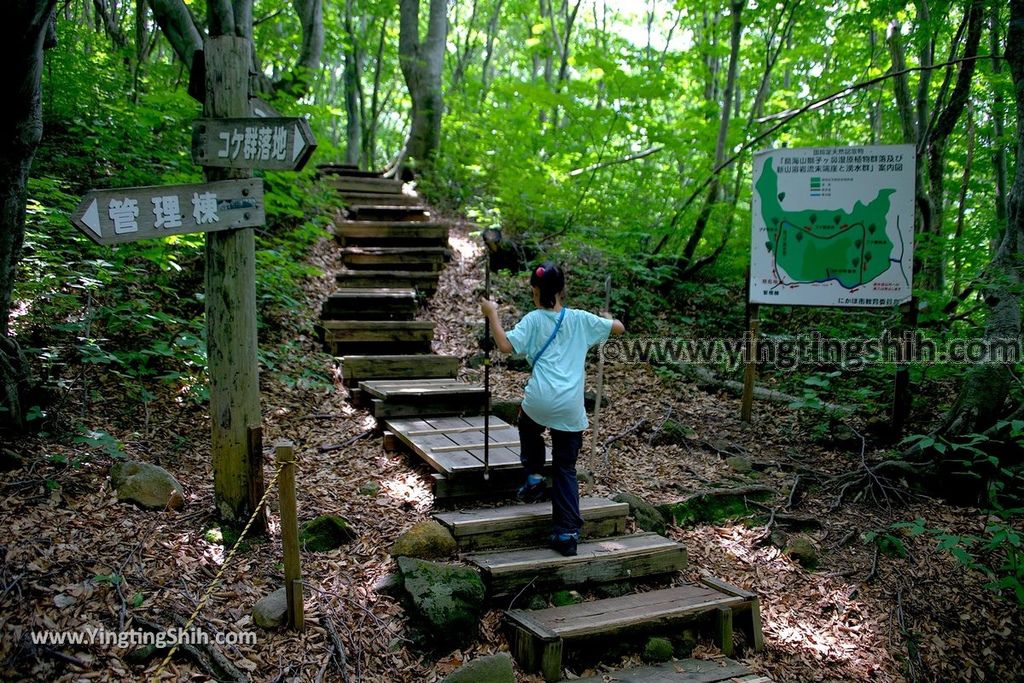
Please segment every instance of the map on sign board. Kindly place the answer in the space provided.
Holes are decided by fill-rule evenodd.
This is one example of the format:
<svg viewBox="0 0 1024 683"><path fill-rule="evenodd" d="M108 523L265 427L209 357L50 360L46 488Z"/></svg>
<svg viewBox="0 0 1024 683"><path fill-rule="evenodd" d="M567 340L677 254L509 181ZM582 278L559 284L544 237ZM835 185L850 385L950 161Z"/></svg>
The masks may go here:
<svg viewBox="0 0 1024 683"><path fill-rule="evenodd" d="M832 148L786 148L756 153L753 164L752 229L750 284L750 302L766 304L859 307L882 307L909 301L912 281L915 173L915 148L911 145Z"/></svg>

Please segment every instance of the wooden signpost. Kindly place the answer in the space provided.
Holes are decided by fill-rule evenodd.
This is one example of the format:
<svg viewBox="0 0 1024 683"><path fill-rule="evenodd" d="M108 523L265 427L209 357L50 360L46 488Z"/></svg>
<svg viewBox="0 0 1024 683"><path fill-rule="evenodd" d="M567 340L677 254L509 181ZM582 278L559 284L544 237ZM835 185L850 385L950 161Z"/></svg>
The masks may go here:
<svg viewBox="0 0 1024 683"><path fill-rule="evenodd" d="M256 168L280 170L300 170L313 154L317 145L308 123L301 117L257 117L249 118L197 119L193 125L192 154L194 162L202 166L228 168Z"/></svg>
<svg viewBox="0 0 1024 683"><path fill-rule="evenodd" d="M92 240L103 246L186 233L207 232L261 226L265 221L262 180L250 178L197 184L120 188L88 191L71 218L73 224Z"/></svg>
<svg viewBox="0 0 1024 683"><path fill-rule="evenodd" d="M252 169L299 170L309 159L318 145L305 119L282 117L263 101L249 96L251 45L248 38L220 34L205 39L203 51L196 51L189 91L204 103L204 117L193 124L193 160L203 167L208 183L92 190L86 194L72 218L73 224L97 244L109 245L194 232L206 233L205 291L208 371L210 381L211 455L214 477L215 504L222 522L241 527L255 511L263 495L262 452L253 436L259 429L261 420L257 350L254 228L265 224L262 180L252 177Z"/></svg>

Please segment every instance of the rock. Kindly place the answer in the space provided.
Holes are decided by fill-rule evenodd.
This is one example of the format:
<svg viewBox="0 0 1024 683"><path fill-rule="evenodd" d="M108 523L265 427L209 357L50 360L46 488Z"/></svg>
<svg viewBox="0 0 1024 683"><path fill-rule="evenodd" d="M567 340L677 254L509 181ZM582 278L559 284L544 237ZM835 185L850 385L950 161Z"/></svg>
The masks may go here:
<svg viewBox="0 0 1024 683"><path fill-rule="evenodd" d="M447 528L435 520L429 519L418 523L399 537L393 545L390 552L393 557L403 556L424 559L441 559L449 557L457 551L457 543Z"/></svg>
<svg viewBox="0 0 1024 683"><path fill-rule="evenodd" d="M725 462L735 472L743 474L751 472L753 470L753 466L749 458L742 456L733 456L726 458Z"/></svg>
<svg viewBox="0 0 1024 683"><path fill-rule="evenodd" d="M375 593L397 597L402 587L402 576L396 572L392 572L387 574L376 581L372 588Z"/></svg>
<svg viewBox="0 0 1024 683"><path fill-rule="evenodd" d="M628 503L630 510L630 515L634 517L637 525L642 529L664 535L666 529L665 518L657 508L638 497L627 492L620 492L613 497L614 501Z"/></svg>
<svg viewBox="0 0 1024 683"><path fill-rule="evenodd" d="M496 654L475 659L463 665L444 678L440 683L515 683L516 679L510 653L502 652Z"/></svg>
<svg viewBox="0 0 1024 683"><path fill-rule="evenodd" d="M710 523L746 516L750 511L748 505L749 500L762 501L770 497L775 491L768 486L740 486L732 489L719 489L692 494L678 502L664 504L658 507L666 517L680 526L705 522Z"/></svg>
<svg viewBox="0 0 1024 683"><path fill-rule="evenodd" d="M551 601L552 605L557 607L582 603L583 599L582 595L578 592L574 590L563 590L552 593Z"/></svg>
<svg viewBox="0 0 1024 683"><path fill-rule="evenodd" d="M672 419L668 419L663 423L660 433L657 438L656 442L660 444L681 444L695 435L695 430Z"/></svg>
<svg viewBox="0 0 1024 683"><path fill-rule="evenodd" d="M806 535L795 535L790 538L785 550L786 554L794 559L805 568L812 569L817 566L818 560L818 555L817 550L812 541Z"/></svg>
<svg viewBox="0 0 1024 683"><path fill-rule="evenodd" d="M323 552L335 549L355 539L357 535L344 517L332 515L322 515L302 524L300 528L299 540L303 549L314 552Z"/></svg>
<svg viewBox="0 0 1024 683"><path fill-rule="evenodd" d="M532 610L538 610L548 608L548 602L542 595L536 594L531 597L531 598L527 605L527 609Z"/></svg>
<svg viewBox="0 0 1024 683"><path fill-rule="evenodd" d="M587 469L582 463L578 463L576 468L577 480L579 484L593 484L595 480L593 472Z"/></svg>
<svg viewBox="0 0 1024 683"><path fill-rule="evenodd" d="M518 419L521 404L521 400L507 400L503 401L493 401L491 405L491 414L512 425L518 425Z"/></svg>
<svg viewBox="0 0 1024 683"><path fill-rule="evenodd" d="M642 656L644 661L652 663L665 662L670 660L673 655L673 647L672 643L668 638L660 637L651 637L646 642Z"/></svg>
<svg viewBox="0 0 1024 683"><path fill-rule="evenodd" d="M585 411L589 414L593 414L597 399L595 391L585 391L584 396L584 401ZM611 402L607 395L603 394L601 400L601 408L603 409L610 406Z"/></svg>
<svg viewBox="0 0 1024 683"><path fill-rule="evenodd" d="M153 509L168 509L177 510L184 506L184 491L180 483L164 468L144 462L132 461L115 463L110 470L111 481L118 494L118 500L133 502L143 507Z"/></svg>
<svg viewBox="0 0 1024 683"><path fill-rule="evenodd" d="M136 665L144 664L150 660L158 652L158 648L154 645L150 644L135 649L128 652L125 656L125 662L129 664Z"/></svg>
<svg viewBox="0 0 1024 683"><path fill-rule="evenodd" d="M407 557L399 557L397 561L402 577L404 590L410 604L408 611L411 625L418 632L413 639L423 645L438 646L462 646L474 639L477 633L478 621L484 608L485 590L479 574L470 568Z"/></svg>
<svg viewBox="0 0 1024 683"><path fill-rule="evenodd" d="M24 463L23 458L18 454L8 449L0 449L0 472L7 472L16 470L21 468Z"/></svg>
<svg viewBox="0 0 1024 683"><path fill-rule="evenodd" d="M286 622L287 616L287 595L283 586L257 601L252 610L252 622L258 626L269 629L278 627Z"/></svg>
<svg viewBox="0 0 1024 683"><path fill-rule="evenodd" d="M633 592L633 583L627 580L608 583L604 583L594 587L595 593L602 598L612 598L624 596Z"/></svg>
<svg viewBox="0 0 1024 683"><path fill-rule="evenodd" d="M861 438L850 427L843 423L838 423L833 426L827 442L832 446L839 449L854 451L859 451L862 443Z"/></svg>
<svg viewBox="0 0 1024 683"><path fill-rule="evenodd" d="M788 535L780 529L773 529L769 538L771 545L783 551L787 547L789 539Z"/></svg>
<svg viewBox="0 0 1024 683"><path fill-rule="evenodd" d="M374 497L379 493L381 488L380 484L374 481L363 483L358 489L358 493L365 496Z"/></svg>

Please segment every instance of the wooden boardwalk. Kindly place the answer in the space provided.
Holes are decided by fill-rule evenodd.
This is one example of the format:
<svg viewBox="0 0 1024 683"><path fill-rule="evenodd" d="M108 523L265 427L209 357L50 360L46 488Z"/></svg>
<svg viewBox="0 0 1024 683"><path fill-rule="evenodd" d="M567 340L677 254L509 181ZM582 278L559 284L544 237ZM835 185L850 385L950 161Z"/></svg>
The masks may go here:
<svg viewBox="0 0 1024 683"><path fill-rule="evenodd" d="M484 419L480 414L489 397L478 383L458 381L460 358L430 353L436 324L417 319L423 299L436 291L439 274L447 258L448 226L433 219L427 206L401 182L349 167L321 167L347 205L335 228L343 269L336 273L338 288L323 305L321 327L325 347L340 357L343 378L353 404L369 408L384 430L386 448L399 444L430 468L435 501L448 503L511 494L524 480L517 428L494 416L489 421L487 474L485 478ZM628 594L563 606L507 610L505 617L511 651L523 669L552 681L561 680L566 664L589 652L599 656L610 643L636 645L636 637L676 634L682 626L709 634L726 656L734 653L733 631L741 632L748 649L763 649L758 595L707 575L698 584L679 583L679 572L688 566L684 545L653 533L627 533L629 505L598 497L583 497L579 505L584 524L577 555L568 558L545 546L551 529L551 504L513 505L435 513L434 517L453 534L465 561L479 570L489 599L525 605L529 595L565 588L616 584ZM723 657L711 661L690 659L613 672L589 681L621 681L625 683L771 683L740 663ZM551 468L550 449L544 467ZM646 589L637 591L638 579Z"/></svg>

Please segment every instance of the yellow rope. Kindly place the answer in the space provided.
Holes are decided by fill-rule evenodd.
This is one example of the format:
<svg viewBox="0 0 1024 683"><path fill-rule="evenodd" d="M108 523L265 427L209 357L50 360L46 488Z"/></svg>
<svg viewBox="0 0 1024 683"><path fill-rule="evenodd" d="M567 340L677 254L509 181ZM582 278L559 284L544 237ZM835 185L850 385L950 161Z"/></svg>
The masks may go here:
<svg viewBox="0 0 1024 683"><path fill-rule="evenodd" d="M219 584L223 574L231 562L242 541L257 517L263 509L268 497L275 487L284 466L280 465L277 469L271 481L267 486L265 492L219 570L211 582L182 630L183 633L187 633L208 601L214 591ZM162 661L154 674L150 679L150 683L156 683L181 643L180 639L173 646Z"/></svg>

